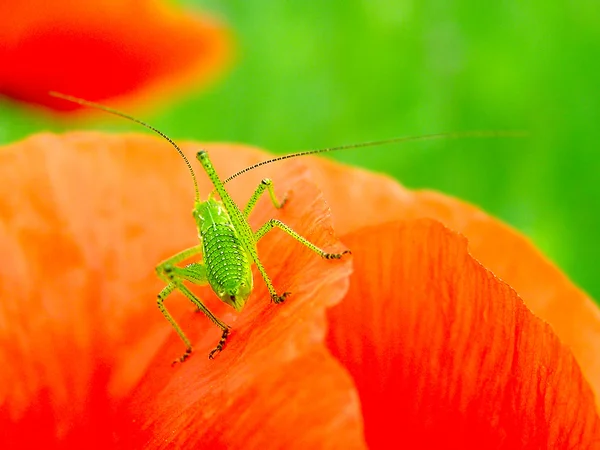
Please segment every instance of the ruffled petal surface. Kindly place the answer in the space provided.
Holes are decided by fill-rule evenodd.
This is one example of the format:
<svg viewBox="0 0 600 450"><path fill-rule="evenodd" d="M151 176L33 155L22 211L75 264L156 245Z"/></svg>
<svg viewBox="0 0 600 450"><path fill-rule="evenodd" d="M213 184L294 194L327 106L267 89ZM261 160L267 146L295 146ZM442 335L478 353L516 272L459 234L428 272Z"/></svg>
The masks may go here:
<svg viewBox="0 0 600 450"><path fill-rule="evenodd" d="M547 324L532 314L513 290L468 255L466 240L434 220L418 219L364 228L342 238L353 251L355 268L349 292L341 303L328 311L330 330L327 343L332 352L350 372L359 392L363 410L366 441L370 448L441 448L484 449L597 448L600 441L600 423L595 407L593 394L572 354Z"/></svg>
<svg viewBox="0 0 600 450"><path fill-rule="evenodd" d="M138 99L151 91L154 100L204 82L220 71L229 57L229 36L222 26L209 18L180 10L163 1L153 0L112 0L87 2L30 0L19 2L1 2L0 7L0 93L19 100L62 110L78 109L78 105L49 97L48 92L53 90L92 100L102 100L110 98L113 105L127 100Z"/></svg>
<svg viewBox="0 0 600 450"><path fill-rule="evenodd" d="M334 227L340 236L367 226L398 220L429 218L437 219L447 227L467 236L469 253L497 276L512 286L534 314L550 324L562 342L569 346L581 367L585 377L596 393L600 392L600 311L592 299L579 289L553 264L544 257L526 237L480 210L462 201L432 191L413 191L406 189L390 178L355 168L348 167L320 158L306 158L302 161L309 166L312 176L332 208Z"/></svg>

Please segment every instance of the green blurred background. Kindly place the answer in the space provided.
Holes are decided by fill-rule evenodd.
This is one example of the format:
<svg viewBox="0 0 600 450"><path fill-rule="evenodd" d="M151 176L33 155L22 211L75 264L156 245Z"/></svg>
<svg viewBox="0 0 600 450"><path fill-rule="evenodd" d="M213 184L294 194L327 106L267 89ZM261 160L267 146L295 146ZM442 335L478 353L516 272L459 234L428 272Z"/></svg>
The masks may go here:
<svg viewBox="0 0 600 450"><path fill-rule="evenodd" d="M230 24L237 38L237 59L231 71L211 87L175 101L142 117L175 138L249 143L280 153L398 136L478 129L523 129L532 132L529 139L448 140L337 153L332 157L394 175L408 187L436 189L472 202L524 232L581 287L600 300L600 284L596 261L600 251L600 194L597 126L600 118L600 12L598 1L508 1L485 3L473 0L439 1L344 0L311 2L248 0L183 0L176 2L190 8L203 8ZM0 142L12 141L42 129L61 129L49 116L35 115L15 104L1 102L0 107ZM115 130L139 129L133 124L106 119L102 127Z"/></svg>

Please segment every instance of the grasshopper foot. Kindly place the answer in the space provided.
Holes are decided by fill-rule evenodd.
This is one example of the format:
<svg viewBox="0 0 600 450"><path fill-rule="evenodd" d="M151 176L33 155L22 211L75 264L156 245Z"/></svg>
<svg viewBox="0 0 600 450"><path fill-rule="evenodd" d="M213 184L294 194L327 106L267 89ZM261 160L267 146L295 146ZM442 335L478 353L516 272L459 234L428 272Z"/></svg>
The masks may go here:
<svg viewBox="0 0 600 450"><path fill-rule="evenodd" d="M184 362L190 357L192 352L192 348L190 347L188 347L185 352L180 358L173 361L171 365L172 367L179 363L183 363Z"/></svg>
<svg viewBox="0 0 600 450"><path fill-rule="evenodd" d="M351 254L351 251L349 250L344 250L343 252L339 253L327 253L323 254L323 258L328 259L340 259L344 256L342 255Z"/></svg>
<svg viewBox="0 0 600 450"><path fill-rule="evenodd" d="M223 350L225 344L230 332L230 328L225 328L227 329L224 329L220 340L216 347L209 353L209 359L214 359L215 355Z"/></svg>
<svg viewBox="0 0 600 450"><path fill-rule="evenodd" d="M284 302L286 298L290 295L290 292L284 292L281 296L277 295L276 294L272 296L272 300L275 304L279 304Z"/></svg>

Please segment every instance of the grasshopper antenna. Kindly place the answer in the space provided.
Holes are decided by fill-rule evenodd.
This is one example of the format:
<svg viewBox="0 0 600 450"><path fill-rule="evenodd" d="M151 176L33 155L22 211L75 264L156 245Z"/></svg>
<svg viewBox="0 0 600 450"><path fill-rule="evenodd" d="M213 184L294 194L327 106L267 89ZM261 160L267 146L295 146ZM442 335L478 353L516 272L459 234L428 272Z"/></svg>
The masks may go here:
<svg viewBox="0 0 600 450"><path fill-rule="evenodd" d="M175 148L186 164L193 180L195 192L195 198L196 204L200 202L199 190L196 177L190 162L181 149L175 142L164 133L152 126L140 120L112 108L76 97L53 91L49 91L49 95L84 106L104 111L111 114L118 116L139 124L159 135L170 143Z"/></svg>
<svg viewBox="0 0 600 450"><path fill-rule="evenodd" d="M352 149L398 143L441 139L474 138L505 137L524 137L528 134L522 131L467 131L465 132L459 132L443 133L415 136L409 136L359 143L327 148L302 151L281 156L260 162L239 171L228 177L222 182L225 184L243 174L247 172L268 164L297 157L317 154L342 150Z"/></svg>

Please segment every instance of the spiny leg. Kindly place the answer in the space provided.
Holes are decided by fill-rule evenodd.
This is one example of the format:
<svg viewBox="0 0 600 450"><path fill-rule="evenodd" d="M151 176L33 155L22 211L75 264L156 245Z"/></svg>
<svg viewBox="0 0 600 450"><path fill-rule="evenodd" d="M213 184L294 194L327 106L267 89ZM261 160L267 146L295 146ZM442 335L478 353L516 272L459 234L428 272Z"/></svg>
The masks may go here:
<svg viewBox="0 0 600 450"><path fill-rule="evenodd" d="M276 219L272 219L265 223L254 235L256 243L269 231L276 227L284 231L293 238L325 259L340 259L345 254L350 254L350 250L345 250L340 253L328 253L306 239L282 222ZM272 300L276 303L282 303L289 294L290 293L286 292L280 296L277 295L270 279L263 268L262 264L256 263L257 267L261 274L271 294Z"/></svg>
<svg viewBox="0 0 600 450"><path fill-rule="evenodd" d="M182 268L177 266L165 265L163 268L164 272L168 274L167 279L169 280L176 276L183 280L188 281L197 285L203 285L207 284L206 265L199 263L191 263ZM202 312L197 306L195 312Z"/></svg>
<svg viewBox="0 0 600 450"><path fill-rule="evenodd" d="M247 219L263 193L267 190L274 206L279 209L282 208L287 201L287 197L280 202L278 200L275 194L272 180L265 178L260 183L251 197L243 211L243 215ZM273 302L278 303L282 302L289 293L287 292L280 296L277 293L264 267L257 256L254 261L257 268L265 282Z"/></svg>
<svg viewBox="0 0 600 450"><path fill-rule="evenodd" d="M251 212L257 203L261 195L267 190L269 194L271 200L274 206L278 209L282 208L287 201L287 196L280 202L277 198L274 189L272 180L268 178L264 178L260 183L251 197L243 211L244 216L248 218Z"/></svg>
<svg viewBox="0 0 600 450"><path fill-rule="evenodd" d="M208 281L206 271L206 266L203 264L198 262L189 264L182 268L182 267L172 265L168 264L164 266L164 272L168 279L178 278L199 285L205 285Z"/></svg>
<svg viewBox="0 0 600 450"><path fill-rule="evenodd" d="M186 350L184 354L177 360L173 361L172 365L178 362L183 362L191 355L192 349L191 343L179 325L171 315L168 311L164 305L164 301L166 297L172 293L178 287L173 283L169 283L158 295L157 304L159 309L164 316L175 330L186 346Z"/></svg>
<svg viewBox="0 0 600 450"><path fill-rule="evenodd" d="M276 219L271 219L261 227L255 234L255 238L257 242L269 231L276 227L279 228L296 240L325 259L340 259L345 254L351 254L350 250L345 250L339 253L328 253L306 239L282 222Z"/></svg>
<svg viewBox="0 0 600 450"><path fill-rule="evenodd" d="M176 264L198 254L202 254L202 245L198 245L184 250L169 258L161 262L155 269L158 277L166 283L169 284L173 277L168 275L167 272L174 274L185 280L186 280L198 285L203 285L207 284L206 269L204 265L199 263L193 263L189 264L183 269L175 265Z"/></svg>
<svg viewBox="0 0 600 450"><path fill-rule="evenodd" d="M202 253L202 245L197 245L192 247L185 249L158 264L155 269L157 274L159 278L168 283L168 278L165 277L165 266L173 266L187 259Z"/></svg>
<svg viewBox="0 0 600 450"><path fill-rule="evenodd" d="M226 328L222 330L222 335L217 345L209 354L209 359L214 359L215 354L221 352L225 345L225 344L230 332L230 328Z"/></svg>
<svg viewBox="0 0 600 450"><path fill-rule="evenodd" d="M256 258L254 261L255 264L264 281L271 296L271 300L275 303L282 303L290 293L285 291L282 295L278 295L275 289L271 280L266 271L266 270L260 260Z"/></svg>
<svg viewBox="0 0 600 450"><path fill-rule="evenodd" d="M216 325L222 330L222 335L217 347L210 352L209 357L212 359L216 353L221 351L229 334L229 326L218 319L183 283L184 280L199 285L207 284L206 269L204 265L199 263L192 263L183 268L173 265L173 262L179 262L201 252L201 247L197 246L183 251L163 262L156 269L159 277L169 284L158 294L158 306L165 317L171 324L186 346L186 352L178 361L183 362L189 357L192 351L191 343L181 328L166 309L163 303L165 298L175 290L179 290L182 293L202 312Z"/></svg>
<svg viewBox="0 0 600 450"><path fill-rule="evenodd" d="M215 354L221 351L224 346L230 331L229 326L224 323L219 319L186 287L182 284L178 284L170 290L178 289L181 292L197 306L198 310L205 314L210 320L222 330L222 334L218 344L209 354L209 358L213 359ZM186 345L186 351L179 360L173 362L183 362L190 356L192 349L190 342L181 329L162 305L161 310L169 322L170 322Z"/></svg>
<svg viewBox="0 0 600 450"><path fill-rule="evenodd" d="M177 288L197 306L198 310L205 314L212 322L222 330L222 334L218 344L209 354L209 359L213 359L215 354L220 352L224 347L226 341L228 337L230 331L230 327L219 319L196 297L187 287L180 283Z"/></svg>

